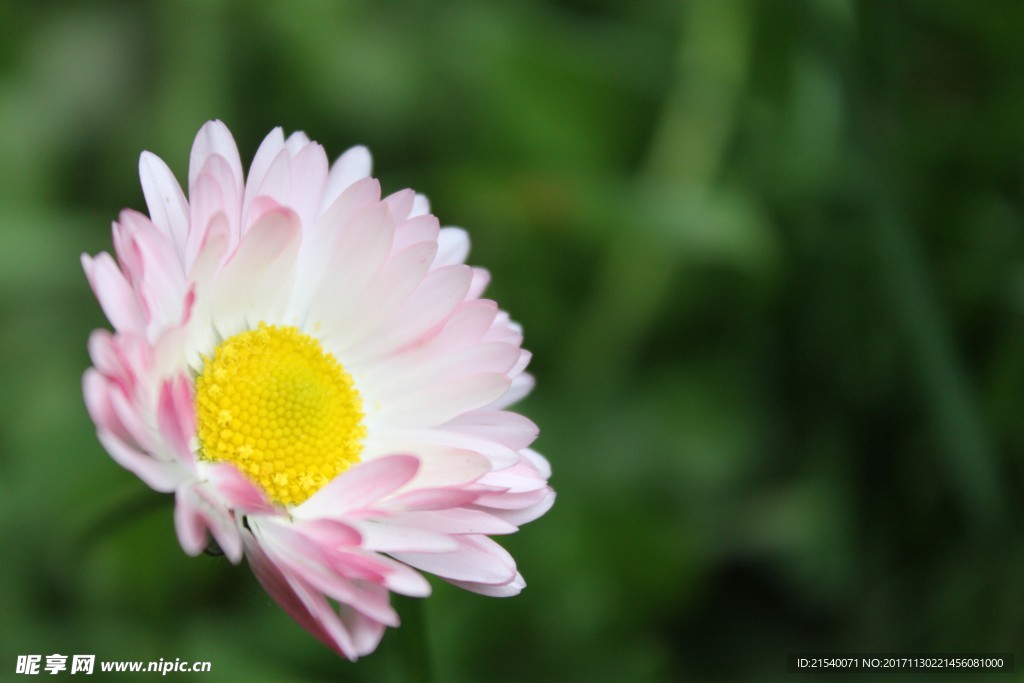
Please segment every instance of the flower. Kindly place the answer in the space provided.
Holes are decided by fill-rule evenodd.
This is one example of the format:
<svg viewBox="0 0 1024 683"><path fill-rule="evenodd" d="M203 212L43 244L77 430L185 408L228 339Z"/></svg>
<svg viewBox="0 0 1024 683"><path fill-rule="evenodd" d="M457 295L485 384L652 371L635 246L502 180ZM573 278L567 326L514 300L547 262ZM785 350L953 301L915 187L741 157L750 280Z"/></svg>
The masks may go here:
<svg viewBox="0 0 1024 683"><path fill-rule="evenodd" d="M245 179L235 142L223 122L203 125L191 149L187 200L167 165L149 152L140 157L140 174L149 216L125 209L113 225L114 258L106 253L81 258L86 275L115 333L97 329L88 342L92 363L82 379L85 400L103 446L112 458L157 491L175 493L174 525L183 550L194 556L204 551L211 537L234 564L246 557L258 580L294 619L338 653L352 659L374 651L386 627L399 624L388 593L425 597L431 590L420 569L478 594L512 596L526 586L512 557L492 539L544 514L554 501L546 459L529 448L538 433L532 421L504 409L532 388L520 327L482 294L488 273L464 264L470 243L463 229L439 226L424 197L406 189L381 199L366 148L352 147L330 167L323 148L300 133L271 132L261 144Z"/></svg>

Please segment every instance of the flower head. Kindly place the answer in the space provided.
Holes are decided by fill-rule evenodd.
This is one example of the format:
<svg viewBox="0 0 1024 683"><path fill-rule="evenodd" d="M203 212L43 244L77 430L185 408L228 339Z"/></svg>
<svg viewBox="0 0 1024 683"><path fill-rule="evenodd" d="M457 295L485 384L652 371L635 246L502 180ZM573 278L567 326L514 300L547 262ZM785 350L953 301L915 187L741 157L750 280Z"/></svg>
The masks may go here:
<svg viewBox="0 0 1024 683"><path fill-rule="evenodd" d="M224 123L213 121L201 128L191 151L187 199L168 167L152 153L141 154L140 173L149 216L125 209L113 226L114 252L82 257L85 273L115 333L94 331L88 348L94 365L83 378L85 400L100 440L112 458L157 491L174 493L176 533L185 552L199 555L212 537L233 563L246 557L259 581L294 619L341 654L352 659L375 650L386 626L398 625L388 593L425 596L431 588L418 569L472 591L495 596L515 595L525 584L511 556L491 539L543 514L553 502L547 461L529 448L538 431L531 421L504 408L532 388L519 326L481 294L489 276L464 264L469 242L463 229L439 226L424 197L407 190L382 198L365 148L352 148L330 166L323 148L297 132L286 139L279 128L266 136L245 178L236 146Z"/></svg>

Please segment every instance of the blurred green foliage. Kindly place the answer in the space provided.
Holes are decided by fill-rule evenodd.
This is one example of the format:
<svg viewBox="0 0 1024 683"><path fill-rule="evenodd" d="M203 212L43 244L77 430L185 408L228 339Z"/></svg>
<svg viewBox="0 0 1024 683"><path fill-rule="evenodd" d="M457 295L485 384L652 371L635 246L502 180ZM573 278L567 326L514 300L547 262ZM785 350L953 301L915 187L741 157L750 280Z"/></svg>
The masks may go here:
<svg viewBox="0 0 1024 683"><path fill-rule="evenodd" d="M188 0L177 2L0 2L0 351L5 359L0 411L1 672L12 677L16 654L95 653L102 659L212 660L208 681L411 681L401 639L426 639L440 681L786 681L785 655L794 651L1024 651L1024 545L1021 540L1024 433L1024 3L945 0L800 0L371 2ZM335 155L357 142L371 147L385 191L411 186L429 195L442 222L466 226L475 242L472 262L493 271L491 294L524 325L539 387L522 408L542 426L538 448L551 458L559 501L549 515L507 540L531 586L519 598L494 601L437 584L421 632L389 632L378 652L355 665L338 660L276 609L246 569L214 557L187 558L176 545L169 501L114 465L96 441L78 390L89 330L106 325L78 266L78 254L110 249L108 225L121 207L145 208L135 169L140 150L152 150L184 177L192 136L211 117L227 121L247 162L269 128L303 129Z"/></svg>

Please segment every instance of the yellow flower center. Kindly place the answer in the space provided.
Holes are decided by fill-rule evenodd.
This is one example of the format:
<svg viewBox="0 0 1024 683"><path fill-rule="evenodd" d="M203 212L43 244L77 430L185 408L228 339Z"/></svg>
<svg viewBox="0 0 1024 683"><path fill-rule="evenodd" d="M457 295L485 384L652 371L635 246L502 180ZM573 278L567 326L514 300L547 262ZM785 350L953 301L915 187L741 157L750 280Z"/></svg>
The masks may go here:
<svg viewBox="0 0 1024 683"><path fill-rule="evenodd" d="M348 467L358 462L366 431L363 420L362 402L351 377L332 354L325 352L318 341L294 327L261 324L258 328L237 334L219 344L196 380L196 411L201 458L209 461L233 463L274 501L285 506L300 504Z"/></svg>

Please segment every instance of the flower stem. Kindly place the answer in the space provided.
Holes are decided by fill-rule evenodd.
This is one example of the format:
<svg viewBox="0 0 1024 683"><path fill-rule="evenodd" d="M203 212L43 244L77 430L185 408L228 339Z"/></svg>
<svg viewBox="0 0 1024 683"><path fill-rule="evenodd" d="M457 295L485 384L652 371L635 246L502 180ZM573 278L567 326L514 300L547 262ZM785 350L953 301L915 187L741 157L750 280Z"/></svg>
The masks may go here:
<svg viewBox="0 0 1024 683"><path fill-rule="evenodd" d="M432 662L424 614L423 599L401 598L396 597L401 617L401 627L397 629L398 643L403 653L404 667L406 671L405 680L411 683L433 683L434 679Z"/></svg>

